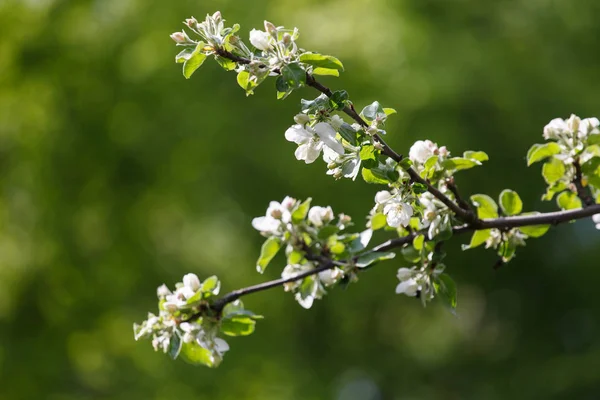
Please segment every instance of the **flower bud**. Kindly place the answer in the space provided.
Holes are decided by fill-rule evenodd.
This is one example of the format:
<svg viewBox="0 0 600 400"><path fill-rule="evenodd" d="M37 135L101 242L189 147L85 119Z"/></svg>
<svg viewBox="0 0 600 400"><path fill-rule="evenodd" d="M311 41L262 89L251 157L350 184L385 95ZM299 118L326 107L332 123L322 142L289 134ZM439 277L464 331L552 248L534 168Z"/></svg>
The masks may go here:
<svg viewBox="0 0 600 400"><path fill-rule="evenodd" d="M277 33L277 29L274 24L273 24L270 22L265 20L264 23L265 31L273 35Z"/></svg>
<svg viewBox="0 0 600 400"><path fill-rule="evenodd" d="M198 21L193 17L192 17L185 20L185 24L190 28L195 30L198 23Z"/></svg>
<svg viewBox="0 0 600 400"><path fill-rule="evenodd" d="M333 175L333 178L337 180L342 178L343 176L343 172L341 170L337 170Z"/></svg>
<svg viewBox="0 0 600 400"><path fill-rule="evenodd" d="M295 116L294 115L294 120L297 124L301 125L305 125L306 123L310 122L310 118L308 115L300 113Z"/></svg>
<svg viewBox="0 0 600 400"><path fill-rule="evenodd" d="M378 141L374 141L374 145L373 143L374 148L380 151L384 151L382 150L384 149L382 144Z"/></svg>
<svg viewBox="0 0 600 400"><path fill-rule="evenodd" d="M194 292L198 290L200 287L200 281L197 275L193 273L188 273L190 274L186 274L183 278L183 282L184 286L188 288L193 290Z"/></svg>
<svg viewBox="0 0 600 400"><path fill-rule="evenodd" d="M182 44L189 43L189 38L185 32L181 31L183 32L176 32L170 35L171 38L178 44Z"/></svg>
<svg viewBox="0 0 600 400"><path fill-rule="evenodd" d="M376 126L372 125L367 128L366 133L371 136L372 136L378 133L378 130Z"/></svg>
<svg viewBox="0 0 600 400"><path fill-rule="evenodd" d="M290 34L285 32L282 38L282 42L287 46L292 43L292 38Z"/></svg>
<svg viewBox="0 0 600 400"><path fill-rule="evenodd" d="M330 170L336 169L338 166L338 164L334 161L333 161L328 164L327 163L327 168Z"/></svg>
<svg viewBox="0 0 600 400"><path fill-rule="evenodd" d="M159 298L163 298L171 294L171 292L165 284L163 284L157 288L157 295Z"/></svg>
<svg viewBox="0 0 600 400"><path fill-rule="evenodd" d="M222 18L220 11L216 11L212 16L213 19L217 22L219 22Z"/></svg>

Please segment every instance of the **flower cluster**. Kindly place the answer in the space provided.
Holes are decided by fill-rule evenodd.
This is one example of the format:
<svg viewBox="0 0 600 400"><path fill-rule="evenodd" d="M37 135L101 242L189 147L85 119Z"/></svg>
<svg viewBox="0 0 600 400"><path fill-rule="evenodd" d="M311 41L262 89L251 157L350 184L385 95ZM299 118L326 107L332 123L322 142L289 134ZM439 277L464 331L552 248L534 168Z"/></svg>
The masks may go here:
<svg viewBox="0 0 600 400"><path fill-rule="evenodd" d="M419 229L427 229L427 235L429 240L432 240L441 233L451 231L452 228L451 213L447 206L428 192L424 192L418 196L419 203L423 206Z"/></svg>
<svg viewBox="0 0 600 400"><path fill-rule="evenodd" d="M190 273L183 277L183 281L176 284L173 292L164 284L157 289L157 294L159 301L159 315L149 314L148 319L140 324L134 324L135 339L152 338L152 345L156 351L161 350L175 358L182 352L182 348L186 347L182 354L190 354L194 353L202 356L200 362L212 366L218 365L222 359L223 353L228 350L227 342L215 336L219 330L218 323L207 318L200 317L191 323L182 322L195 315L199 315L210 306L209 298L218 294L220 289L220 281L214 276L207 278L204 282L200 281L197 275Z"/></svg>
<svg viewBox="0 0 600 400"><path fill-rule="evenodd" d="M450 292L455 291L454 284L447 274L443 273L445 269L445 265L436 263L431 261L433 253L430 253L421 266L414 266L410 268L399 268L397 274L399 282L396 288L396 293L419 298L424 305L431 300L438 294L456 296Z"/></svg>
<svg viewBox="0 0 600 400"><path fill-rule="evenodd" d="M600 121L596 118L581 119L575 115L571 115L568 119L553 119L544 127L543 136L548 142L534 145L529 149L527 156L528 165L541 161L545 161L542 170L542 174L548 186L546 193L541 199L546 200L552 200L557 193L557 204L563 209L581 208L582 189L576 186L580 184L588 187L591 193L587 204L593 203L595 198L600 198L600 179L598 175L600 164Z"/></svg>
<svg viewBox="0 0 600 400"><path fill-rule="evenodd" d="M394 227L396 228L400 226L406 227L408 226L413 215L413 208L410 203L412 199L401 190L397 188L395 188L390 191L379 191L375 196L375 206L371 213L383 213L386 217L387 223L390 227Z"/></svg>
<svg viewBox="0 0 600 400"><path fill-rule="evenodd" d="M263 245L260 256L257 262L257 271L262 272L279 251L283 247L287 258L287 266L283 269L281 277L286 280L313 270L321 266L320 260L323 255L334 257L344 258L350 255L354 241L358 240L358 234L351 235L343 234L344 230L351 225L351 218L344 214L335 215L331 207L310 206L311 199L301 202L287 196L282 202L271 202L265 216L254 218L251 225L268 239ZM296 299L302 307L307 308L311 307L315 299L319 299L326 293L325 288L334 285L348 276L351 270L346 271L341 268L332 267L317 274L307 276L302 279L289 282L284 285L285 290L294 293ZM365 243L361 248L367 247Z"/></svg>

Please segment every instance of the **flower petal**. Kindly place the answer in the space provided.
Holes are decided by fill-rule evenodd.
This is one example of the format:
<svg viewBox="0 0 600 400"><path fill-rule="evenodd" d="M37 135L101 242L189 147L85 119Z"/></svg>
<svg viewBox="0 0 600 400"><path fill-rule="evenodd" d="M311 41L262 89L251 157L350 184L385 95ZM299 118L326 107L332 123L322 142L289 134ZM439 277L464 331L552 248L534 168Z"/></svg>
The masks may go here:
<svg viewBox="0 0 600 400"><path fill-rule="evenodd" d="M313 135L305 129L300 125L294 125L286 130L285 135L286 140L299 144L303 144L307 142L312 139Z"/></svg>

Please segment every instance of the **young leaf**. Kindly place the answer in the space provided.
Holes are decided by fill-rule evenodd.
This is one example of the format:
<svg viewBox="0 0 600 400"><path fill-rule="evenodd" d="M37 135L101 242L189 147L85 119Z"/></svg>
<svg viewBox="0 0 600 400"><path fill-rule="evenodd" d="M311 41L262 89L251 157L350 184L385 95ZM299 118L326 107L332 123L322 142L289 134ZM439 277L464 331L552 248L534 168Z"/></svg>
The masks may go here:
<svg viewBox="0 0 600 400"><path fill-rule="evenodd" d="M345 122L340 126L340 127L338 131L342 138L352 145L355 146L358 144L357 139L357 133L351 125Z"/></svg>
<svg viewBox="0 0 600 400"><path fill-rule="evenodd" d="M311 71L313 75L324 76L332 76L339 77L339 71L334 69L319 68L315 68Z"/></svg>
<svg viewBox="0 0 600 400"><path fill-rule="evenodd" d="M480 219L489 218L498 218L498 207L494 200L490 197L484 194L475 194L470 197L471 201L477 209L477 214Z"/></svg>
<svg viewBox="0 0 600 400"><path fill-rule="evenodd" d="M486 242L486 240L490 237L491 231L490 229L487 229L483 230L475 231L471 238L470 244L466 245L462 245L462 250L472 249L473 248L477 247Z"/></svg>
<svg viewBox="0 0 600 400"><path fill-rule="evenodd" d="M215 367L219 365L216 363L211 352L207 349L200 346L194 341L193 341L189 343L184 343L181 348L180 357L187 362L194 365L204 365L210 367Z"/></svg>
<svg viewBox="0 0 600 400"><path fill-rule="evenodd" d="M371 104L367 106L361 111L361 115L366 119L371 121L375 119L378 117L382 118L386 118L386 114L381 105L376 101Z"/></svg>
<svg viewBox="0 0 600 400"><path fill-rule="evenodd" d="M481 165L481 162L474 159L463 158L459 157L456 157L445 160L442 165L445 169L452 170L456 170L456 171L468 169Z"/></svg>
<svg viewBox="0 0 600 400"><path fill-rule="evenodd" d="M266 268L270 262L275 256L281 247L281 242L279 238L273 237L269 237L263 244L261 248L261 252L258 260L256 268L259 273L263 273Z"/></svg>
<svg viewBox="0 0 600 400"><path fill-rule="evenodd" d="M291 63L284 66L281 71L281 74L287 85L291 88L296 89L304 85L306 81L306 73L304 69L297 63Z"/></svg>
<svg viewBox="0 0 600 400"><path fill-rule="evenodd" d="M396 254L392 252L371 252L362 255L358 257L355 265L360 268L364 268L377 262L382 260L386 260L393 259Z"/></svg>
<svg viewBox="0 0 600 400"><path fill-rule="evenodd" d="M529 237L533 238L537 238L542 236L543 235L549 230L550 226L551 225L534 225L530 226L525 226L518 228L521 232ZM529 214L540 214L536 212L537 213L526 213ZM525 215L527 214L522 214Z"/></svg>
<svg viewBox="0 0 600 400"><path fill-rule="evenodd" d="M381 179L383 178L377 177L371 170L364 168L363 168L361 172L362 172L362 176L364 180L366 183L375 184L382 184L386 185L390 182L386 179Z"/></svg>
<svg viewBox="0 0 600 400"><path fill-rule="evenodd" d="M580 198L574 193L569 191L565 191L560 193L557 198L557 202L558 206L564 210L577 209L582 207L582 202Z"/></svg>
<svg viewBox="0 0 600 400"><path fill-rule="evenodd" d="M560 153L561 150L559 145L555 142L550 142L542 144L534 144L528 152L527 157L527 165L529 166L536 162L540 161L546 158L556 154Z"/></svg>
<svg viewBox="0 0 600 400"><path fill-rule="evenodd" d="M556 158L552 158L552 159L545 163L542 168L542 175L547 183L551 185L555 183L561 179L565 175L566 169L564 163Z"/></svg>
<svg viewBox="0 0 600 400"><path fill-rule="evenodd" d="M256 321L248 316L229 316L223 318L221 323L220 330L223 334L230 336L245 336L249 335L253 333L255 329Z"/></svg>
<svg viewBox="0 0 600 400"><path fill-rule="evenodd" d="M457 304L457 292L456 285L452 278L446 273L443 273L438 276L439 288L438 294L443 301L455 311Z"/></svg>
<svg viewBox="0 0 600 400"><path fill-rule="evenodd" d="M313 66L319 68L331 70L342 71L344 70L343 64L336 58L332 56L315 53L304 53L299 56L299 61Z"/></svg>
<svg viewBox="0 0 600 400"><path fill-rule="evenodd" d="M381 229L387 226L387 222L386 217L383 213L376 213L371 219L371 227L374 231L375 230Z"/></svg>
<svg viewBox="0 0 600 400"><path fill-rule="evenodd" d="M313 198L309 198L306 200L297 207L292 213L292 222L297 224L298 223L302 222L306 217L308 213L312 199Z"/></svg>
<svg viewBox="0 0 600 400"><path fill-rule="evenodd" d="M170 339L168 351L168 355L173 359L176 359L180 353L182 346L182 341L178 333L174 332L176 333L173 333Z"/></svg>
<svg viewBox="0 0 600 400"><path fill-rule="evenodd" d="M489 159L488 155L485 152L481 151L466 151L463 153L463 157L468 159L472 159L476 160L480 162L488 161Z"/></svg>
<svg viewBox="0 0 600 400"><path fill-rule="evenodd" d="M422 250L425 238L423 234L416 236L413 241L413 247L417 250Z"/></svg>
<svg viewBox="0 0 600 400"><path fill-rule="evenodd" d="M508 189L504 189L501 193L499 197L499 202L504 214L509 216L521 214L523 204L518 194L514 191Z"/></svg>
<svg viewBox="0 0 600 400"><path fill-rule="evenodd" d="M203 64L207 57L205 54L198 50L199 46L193 53L184 63L183 68L183 74L186 79L189 79L196 70Z"/></svg>
<svg viewBox="0 0 600 400"><path fill-rule="evenodd" d="M219 294L221 284L220 283L219 279L215 276L213 275L203 281L200 290L202 292L206 295L204 296L207 297L207 295L215 295L215 296Z"/></svg>

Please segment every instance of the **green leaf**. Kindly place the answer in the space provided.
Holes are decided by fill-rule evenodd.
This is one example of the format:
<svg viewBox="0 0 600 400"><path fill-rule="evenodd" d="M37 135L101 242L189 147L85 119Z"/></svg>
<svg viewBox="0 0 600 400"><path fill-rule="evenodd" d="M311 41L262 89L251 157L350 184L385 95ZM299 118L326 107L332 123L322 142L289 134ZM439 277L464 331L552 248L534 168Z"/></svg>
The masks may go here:
<svg viewBox="0 0 600 400"><path fill-rule="evenodd" d="M531 226L527 226L519 227L518 229L527 236L532 238L536 238L540 237L546 233L549 229L551 225L533 225ZM521 214L524 216L529 215L536 215L541 214L538 212L530 212Z"/></svg>
<svg viewBox="0 0 600 400"><path fill-rule="evenodd" d="M344 122L340 127L338 131L342 137L344 139L349 143L354 146L358 145L357 138L357 133L351 125L345 122Z"/></svg>
<svg viewBox="0 0 600 400"><path fill-rule="evenodd" d="M546 189L546 193L542 196L542 200L546 200L547 201L552 200L552 199L556 193L562 192L564 190L568 188L568 187L567 183L560 181L559 181L554 184L550 186Z"/></svg>
<svg viewBox="0 0 600 400"><path fill-rule="evenodd" d="M367 106L361 111L361 115L366 119L371 121L377 118L377 117L385 119L386 118L386 114L381 105L376 101L371 104Z"/></svg>
<svg viewBox="0 0 600 400"><path fill-rule="evenodd" d="M374 231L375 230L381 229L387 226L387 222L386 217L383 213L376 213L371 219L371 227Z"/></svg>
<svg viewBox="0 0 600 400"><path fill-rule="evenodd" d="M423 234L416 236L413 241L413 247L417 250L422 250L425 238Z"/></svg>
<svg viewBox="0 0 600 400"><path fill-rule="evenodd" d="M219 364L214 362L212 353L207 349L200 346L194 341L193 341L189 343L184 343L181 348L180 357L187 362L194 365L204 365L210 367L215 367Z"/></svg>
<svg viewBox="0 0 600 400"><path fill-rule="evenodd" d="M365 249L368 245L372 237L373 233L373 229L368 229L358 234L359 235L352 240L348 247L348 251L354 254L360 252Z"/></svg>
<svg viewBox="0 0 600 400"><path fill-rule="evenodd" d="M175 332L171 337L169 344L169 347L167 352L168 354L172 359L176 359L180 353L182 346L182 341L178 333Z"/></svg>
<svg viewBox="0 0 600 400"><path fill-rule="evenodd" d="M509 216L521 214L523 204L518 194L514 191L508 189L504 189L501 193L499 197L499 202L504 214Z"/></svg>
<svg viewBox="0 0 600 400"><path fill-rule="evenodd" d="M229 316L222 319L220 330L223 334L230 336L245 336L249 335L253 333L255 329L256 321L250 317L244 316Z"/></svg>
<svg viewBox="0 0 600 400"><path fill-rule="evenodd" d="M580 198L574 193L569 191L565 191L560 193L557 198L557 202L558 206L564 210L577 209L582 207L582 202Z"/></svg>
<svg viewBox="0 0 600 400"><path fill-rule="evenodd" d="M339 77L339 71L334 69L319 68L315 68L311 71L313 75L324 76L332 76Z"/></svg>
<svg viewBox="0 0 600 400"><path fill-rule="evenodd" d="M229 59L218 56L214 56L216 61L223 69L227 71L231 71L235 69L237 65L236 62L233 61Z"/></svg>
<svg viewBox="0 0 600 400"><path fill-rule="evenodd" d="M328 238L333 235L334 235L339 232L339 228L337 226L333 225L325 225L319 230L318 234L318 238L323 240Z"/></svg>
<svg viewBox="0 0 600 400"><path fill-rule="evenodd" d="M338 91L333 92L331 96L329 98L330 102L334 109L340 109L344 108L344 107L348 101L349 97L348 93L344 90L336 90Z"/></svg>
<svg viewBox="0 0 600 400"><path fill-rule="evenodd" d="M332 56L315 53L304 53L299 56L299 61L313 66L319 68L327 69L331 70L344 71L343 65L337 58Z"/></svg>
<svg viewBox="0 0 600 400"><path fill-rule="evenodd" d="M358 257L356 261L355 265L360 268L364 268L375 263L380 261L385 260L393 259L396 255L395 253L391 252L369 252Z"/></svg>
<svg viewBox="0 0 600 400"><path fill-rule="evenodd" d="M543 160L553 155L560 153L561 149L559 145L555 142L549 142L542 144L534 144L529 150L527 156L527 165L529 166L536 162Z"/></svg>
<svg viewBox="0 0 600 400"><path fill-rule="evenodd" d="M176 55L175 59L177 64L178 63L184 63L190 58L191 58L194 53L194 49L188 48L186 48Z"/></svg>
<svg viewBox="0 0 600 400"><path fill-rule="evenodd" d="M305 258L305 254L302 252L294 250L287 257L287 263L290 264L300 264L303 259Z"/></svg>
<svg viewBox="0 0 600 400"><path fill-rule="evenodd" d="M498 207L494 200L490 197L484 194L475 194L470 197L473 204L477 209L477 214L480 219L491 218L498 218Z"/></svg>
<svg viewBox="0 0 600 400"><path fill-rule="evenodd" d="M204 53L201 52L202 46L201 48L199 43L196 49L190 57L184 62L183 69L183 74L186 79L189 79L196 70L203 64L207 57Z"/></svg>
<svg viewBox="0 0 600 400"><path fill-rule="evenodd" d="M412 246L406 246L401 249L401 253L404 259L410 263L415 264L413 263L417 263L421 261L421 251L416 249Z"/></svg>
<svg viewBox="0 0 600 400"><path fill-rule="evenodd" d="M489 159L488 155L485 152L481 151L466 151L463 153L463 157L468 159L472 159L476 160L480 162L488 161Z"/></svg>
<svg viewBox="0 0 600 400"><path fill-rule="evenodd" d="M516 244L510 241L505 241L500 244L500 245L498 249L498 253L497 254L502 257L502 261L506 263L510 261L515 255L516 251Z"/></svg>
<svg viewBox="0 0 600 400"><path fill-rule="evenodd" d="M373 145L364 145L360 150L359 155L362 161L363 166L368 169L374 168L378 166L379 164L377 157L378 152L375 149Z"/></svg>
<svg viewBox="0 0 600 400"><path fill-rule="evenodd" d="M388 116L394 114L398 113L397 112L395 109L391 108L383 108L383 110L387 117Z"/></svg>
<svg viewBox="0 0 600 400"><path fill-rule="evenodd" d="M544 164L542 170L542 175L547 183L551 185L555 183L561 179L565 175L566 169L564 163L556 158L552 158L552 159L545 163Z"/></svg>
<svg viewBox="0 0 600 400"><path fill-rule="evenodd" d="M361 172L363 178L366 183L375 184L382 184L386 185L390 182L386 179L382 179L373 174L372 170L367 169L363 168Z"/></svg>
<svg viewBox="0 0 600 400"><path fill-rule="evenodd" d="M219 280L216 275L215 277L214 275L204 280L201 286L200 291L204 293L206 298L207 293L208 294L213 295L218 295L220 290L221 285Z"/></svg>
<svg viewBox="0 0 600 400"><path fill-rule="evenodd" d="M281 242L279 238L273 237L269 237L263 244L261 248L261 252L258 260L256 268L259 273L263 273L266 268L270 262L275 256L281 247Z"/></svg>
<svg viewBox="0 0 600 400"><path fill-rule="evenodd" d="M600 188L600 157L593 157L581 165L582 171L589 184L595 186L596 188ZM599 134L594 136L600 136Z"/></svg>
<svg viewBox="0 0 600 400"><path fill-rule="evenodd" d="M589 134L586 141L587 145L593 145L600 144L600 134Z"/></svg>
<svg viewBox="0 0 600 400"><path fill-rule="evenodd" d="M403 158L398 164L402 169L406 171L410 169L411 168L413 164L411 160L407 157L408 158Z"/></svg>
<svg viewBox="0 0 600 400"><path fill-rule="evenodd" d="M468 169L481 165L481 162L474 159L463 158L459 157L455 157L448 159L444 160L442 164L443 168L450 170L456 170L456 171Z"/></svg>
<svg viewBox="0 0 600 400"><path fill-rule="evenodd" d="M257 83L252 80L250 80L250 74L247 70L243 70L238 73L237 78L237 82L240 87L246 91L246 96L253 94L253 90L257 85L255 84Z"/></svg>
<svg viewBox="0 0 600 400"><path fill-rule="evenodd" d="M310 203L311 205L312 198L309 198L306 200L298 206L297 207L292 213L292 222L296 224L302 222L306 217L310 208Z"/></svg>
<svg viewBox="0 0 600 400"><path fill-rule="evenodd" d="M466 250L471 249L477 247L486 242L486 240L490 237L491 233L491 229L487 229L483 230L475 231L471 238L470 243L467 245L462 245L462 250Z"/></svg>
<svg viewBox="0 0 600 400"><path fill-rule="evenodd" d="M291 63L284 66L281 71L281 75L288 86L293 89L296 89L304 85L306 81L306 73L304 69L297 63Z"/></svg>
<svg viewBox="0 0 600 400"><path fill-rule="evenodd" d="M416 194L421 194L427 192L428 190L427 186L421 183L417 182L416 182L412 184L412 191Z"/></svg>
<svg viewBox="0 0 600 400"><path fill-rule="evenodd" d="M437 278L439 283L439 287L438 294L445 304L449 305L452 309L456 309L457 303L457 290L456 285L452 278L446 273L441 273Z"/></svg>

